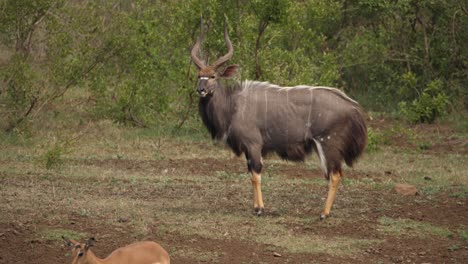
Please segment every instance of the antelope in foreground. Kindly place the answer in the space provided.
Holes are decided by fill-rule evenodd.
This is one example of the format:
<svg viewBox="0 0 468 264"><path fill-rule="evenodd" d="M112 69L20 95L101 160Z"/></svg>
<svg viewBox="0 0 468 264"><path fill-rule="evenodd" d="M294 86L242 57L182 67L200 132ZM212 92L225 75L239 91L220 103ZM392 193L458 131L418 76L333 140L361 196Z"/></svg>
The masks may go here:
<svg viewBox="0 0 468 264"><path fill-rule="evenodd" d="M105 259L100 259L96 257L90 249L94 245L95 241L93 237L89 239L83 244L73 240L63 237L68 246L72 246L72 264L150 264L170 264L170 259L168 254L159 244L150 241L138 242L120 248L114 251Z"/></svg>
<svg viewBox="0 0 468 264"><path fill-rule="evenodd" d="M261 188L262 157L271 152L276 152L283 160L304 161L305 157L314 150L318 154L321 168L328 183L328 195L320 219L328 217L343 175L341 166L344 160L349 167L360 156L367 142L367 130L362 109L358 103L336 88L307 86L283 87L266 82L228 80L237 73L239 65L222 66L233 56L233 47L224 24L224 37L228 52L211 65L207 65L197 55L200 51L202 31L191 51L191 58L198 69L199 114L214 140L224 141L237 156L245 155L253 189L253 202L255 214L260 215L264 212L264 206Z"/></svg>

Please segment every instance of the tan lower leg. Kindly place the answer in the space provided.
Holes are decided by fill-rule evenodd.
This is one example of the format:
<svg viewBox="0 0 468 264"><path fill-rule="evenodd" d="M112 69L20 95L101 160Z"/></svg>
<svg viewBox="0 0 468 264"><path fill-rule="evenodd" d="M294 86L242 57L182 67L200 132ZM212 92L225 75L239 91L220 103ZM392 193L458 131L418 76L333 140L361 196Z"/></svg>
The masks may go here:
<svg viewBox="0 0 468 264"><path fill-rule="evenodd" d="M254 194L254 208L264 208L263 200L262 196L261 185L261 174L258 174L254 172L252 172L252 176L251 178Z"/></svg>
<svg viewBox="0 0 468 264"><path fill-rule="evenodd" d="M254 208L258 208L258 196L257 192L256 183L254 179L253 174L251 180L251 181L253 189L253 200Z"/></svg>
<svg viewBox="0 0 468 264"><path fill-rule="evenodd" d="M330 213L331 208L333 204L336 194L336 192L338 188L341 181L342 176L340 171L336 172L335 172L330 176L329 185L329 189L327 198L324 211L322 212L321 216L322 218L328 216Z"/></svg>

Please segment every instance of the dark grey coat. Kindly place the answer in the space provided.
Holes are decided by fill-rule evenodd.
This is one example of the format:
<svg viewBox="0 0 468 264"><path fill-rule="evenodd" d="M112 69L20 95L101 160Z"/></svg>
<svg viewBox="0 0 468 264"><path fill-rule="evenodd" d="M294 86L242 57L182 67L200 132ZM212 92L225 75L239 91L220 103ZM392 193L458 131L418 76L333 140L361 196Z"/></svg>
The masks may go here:
<svg viewBox="0 0 468 264"><path fill-rule="evenodd" d="M328 178L330 173L341 170L341 164L343 160L350 166L353 162L363 151L366 144L367 132L362 110L358 103L351 99L338 89L326 87L299 86L291 87L282 87L265 82L249 81L240 82L220 80L215 91L208 96L200 98L199 105L199 111L204 123L214 139L225 141L237 155L245 154L248 161L248 168L260 174L262 167L261 157L270 152L275 152L283 159L298 161L303 161L308 153L314 150L318 153L324 174Z"/></svg>

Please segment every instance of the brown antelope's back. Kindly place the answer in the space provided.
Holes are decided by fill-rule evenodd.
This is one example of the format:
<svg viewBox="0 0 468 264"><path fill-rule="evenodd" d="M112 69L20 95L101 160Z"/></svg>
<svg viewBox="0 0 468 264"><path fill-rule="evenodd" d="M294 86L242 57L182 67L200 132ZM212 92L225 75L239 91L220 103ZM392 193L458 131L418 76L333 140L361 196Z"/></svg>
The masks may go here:
<svg viewBox="0 0 468 264"><path fill-rule="evenodd" d="M170 264L170 259L168 253L158 244L154 242L148 241L143 242L138 242L118 249L111 253L104 261L114 264Z"/></svg>

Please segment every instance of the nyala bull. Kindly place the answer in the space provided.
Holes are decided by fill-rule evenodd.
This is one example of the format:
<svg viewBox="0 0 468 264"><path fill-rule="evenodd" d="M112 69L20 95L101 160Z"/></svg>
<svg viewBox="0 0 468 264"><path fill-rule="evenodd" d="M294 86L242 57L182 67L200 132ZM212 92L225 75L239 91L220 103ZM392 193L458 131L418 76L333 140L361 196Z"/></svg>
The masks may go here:
<svg viewBox="0 0 468 264"><path fill-rule="evenodd" d="M224 35L228 52L210 65L206 65L204 61L197 56L200 51L202 32L191 52L191 57L198 70L199 112L204 124L210 132L213 139L225 141L236 155L245 155L252 182L254 211L258 216L265 212L261 188L262 157L271 152L275 152L284 160L303 161L308 154L314 151L318 154L321 168L328 183L328 194L325 207L320 216L321 220L329 215L337 190L343 176L342 167L343 160L349 167L363 153L367 139L367 132L363 110L358 103L336 88L307 86L283 87L266 82L226 80L235 75L239 69L238 65L223 66L233 56L233 49L225 24Z"/></svg>

